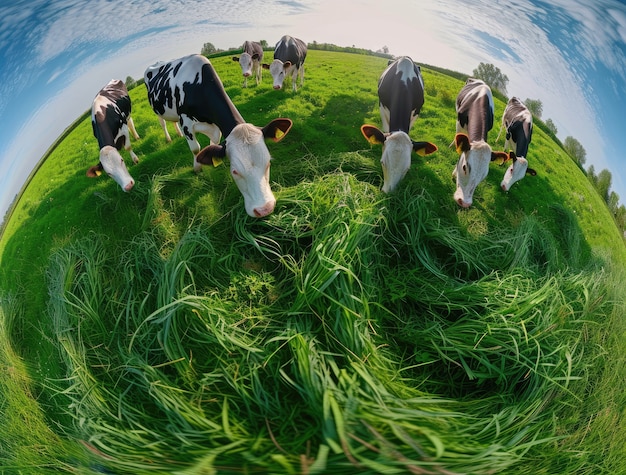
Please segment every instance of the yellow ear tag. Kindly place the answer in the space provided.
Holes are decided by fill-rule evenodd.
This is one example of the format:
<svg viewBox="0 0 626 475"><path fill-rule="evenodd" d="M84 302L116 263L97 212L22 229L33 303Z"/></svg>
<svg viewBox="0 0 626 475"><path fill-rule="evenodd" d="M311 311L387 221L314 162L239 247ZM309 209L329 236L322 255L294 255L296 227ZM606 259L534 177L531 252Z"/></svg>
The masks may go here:
<svg viewBox="0 0 626 475"><path fill-rule="evenodd" d="M212 161L214 167L216 167L222 164L223 162L224 161L220 158L216 157L211 157Z"/></svg>
<svg viewBox="0 0 626 475"><path fill-rule="evenodd" d="M367 138L368 142L369 142L374 145L380 144L380 143L375 136L376 135L372 135Z"/></svg>
<svg viewBox="0 0 626 475"><path fill-rule="evenodd" d="M97 177L101 176L102 172L101 170L96 170L95 172L96 176L99 176Z"/></svg>
<svg viewBox="0 0 626 475"><path fill-rule="evenodd" d="M422 149L418 149L416 153L420 156L426 156L426 152L425 148L420 148Z"/></svg>
<svg viewBox="0 0 626 475"><path fill-rule="evenodd" d="M278 141L285 135L283 131L279 129L276 129L275 134L275 140Z"/></svg>
<svg viewBox="0 0 626 475"><path fill-rule="evenodd" d="M458 154L462 154L463 151L460 145L457 145L456 148L456 150Z"/></svg>

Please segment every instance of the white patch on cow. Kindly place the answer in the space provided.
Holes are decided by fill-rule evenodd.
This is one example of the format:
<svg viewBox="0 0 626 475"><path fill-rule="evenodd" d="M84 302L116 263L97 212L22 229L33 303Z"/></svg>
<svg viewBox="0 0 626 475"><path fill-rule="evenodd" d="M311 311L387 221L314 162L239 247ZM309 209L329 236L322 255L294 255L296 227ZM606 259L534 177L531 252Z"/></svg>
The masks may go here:
<svg viewBox="0 0 626 475"><path fill-rule="evenodd" d="M226 152L230 161L230 172L237 186L244 198L244 206L248 215L255 217L262 217L271 214L276 204L276 200L269 185L270 163L271 157L263 138L261 130L251 124L245 123L236 126L226 138Z"/></svg>
<svg viewBox="0 0 626 475"><path fill-rule="evenodd" d="M134 181L130 174L119 151L114 146L104 146L100 151L100 163L104 171L115 180L124 191L130 191L134 185Z"/></svg>
<svg viewBox="0 0 626 475"><path fill-rule="evenodd" d="M492 154L491 146L482 140L477 142L472 142L469 150L462 152L452 175L456 177L456 190L454 194L454 199L458 204L464 208L470 207L473 201L473 195L477 186L487 177Z"/></svg>
<svg viewBox="0 0 626 475"><path fill-rule="evenodd" d="M509 191L511 186L525 176L528 168L528 162L526 158L522 157L517 157L513 162L508 168L504 175L503 179L501 183L501 188L505 191Z"/></svg>
<svg viewBox="0 0 626 475"><path fill-rule="evenodd" d="M394 190L398 184L407 173L411 165L411 156L413 143L408 134L404 132L398 131L387 136L383 148L381 163L383 171L384 183L382 189L383 192L388 193Z"/></svg>

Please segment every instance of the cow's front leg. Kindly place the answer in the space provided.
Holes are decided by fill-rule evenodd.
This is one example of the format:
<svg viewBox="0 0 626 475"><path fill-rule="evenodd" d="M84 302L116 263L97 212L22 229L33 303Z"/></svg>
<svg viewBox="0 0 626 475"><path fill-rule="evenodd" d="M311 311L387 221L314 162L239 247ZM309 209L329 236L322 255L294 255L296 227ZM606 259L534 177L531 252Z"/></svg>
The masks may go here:
<svg viewBox="0 0 626 475"><path fill-rule="evenodd" d="M129 116L127 120L127 124L130 131L135 139L136 140L140 139L140 137L136 130L133 119Z"/></svg>
<svg viewBox="0 0 626 475"><path fill-rule="evenodd" d="M197 156L201 149L200 145L196 138L194 128L195 121L189 117L181 115L179 122L181 130L188 143L189 148L193 155L193 168L195 172L201 172L201 164L197 160Z"/></svg>

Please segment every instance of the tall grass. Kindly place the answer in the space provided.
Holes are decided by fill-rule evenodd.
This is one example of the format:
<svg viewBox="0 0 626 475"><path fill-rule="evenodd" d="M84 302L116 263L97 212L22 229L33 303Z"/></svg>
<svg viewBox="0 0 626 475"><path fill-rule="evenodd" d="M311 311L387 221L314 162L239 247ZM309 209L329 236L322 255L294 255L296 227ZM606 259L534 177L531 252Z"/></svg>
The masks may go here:
<svg viewBox="0 0 626 475"><path fill-rule="evenodd" d="M530 217L516 229L470 238L436 217L427 193L389 197L342 171L278 190L281 207L265 221L252 220L238 210L213 225L191 224L174 246L164 246L172 237L152 228L141 233L119 253L112 250L105 235L89 235L56 251L47 274L54 335L63 351L67 377L54 383L56 402L74 421L66 433L102 455L99 462L113 471L187 473L207 472L368 473L523 473L527 456L541 467L543 448L561 444L567 435L558 419L563 412L584 403L575 383L595 378L604 348L590 334L614 309L605 271L593 262L582 263L560 251L556 238L535 218ZM152 186L155 204L159 202L159 186Z"/></svg>

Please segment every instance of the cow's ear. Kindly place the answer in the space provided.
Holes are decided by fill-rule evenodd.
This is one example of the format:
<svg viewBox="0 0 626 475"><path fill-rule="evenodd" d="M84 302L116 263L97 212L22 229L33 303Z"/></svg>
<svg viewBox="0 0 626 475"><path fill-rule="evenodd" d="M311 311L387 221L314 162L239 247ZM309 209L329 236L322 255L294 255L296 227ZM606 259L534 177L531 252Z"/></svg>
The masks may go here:
<svg viewBox="0 0 626 475"><path fill-rule="evenodd" d="M101 175L103 169L101 163L98 163L98 165L93 166L88 169L86 173L87 178L88 177L93 178L97 177Z"/></svg>
<svg viewBox="0 0 626 475"><path fill-rule="evenodd" d="M267 63L263 63L262 66L263 69L270 69L270 65Z"/></svg>
<svg viewBox="0 0 626 475"><path fill-rule="evenodd" d="M531 168L527 168L526 173L527 174L531 175L532 176L536 176L536 174L537 174L535 170Z"/></svg>
<svg viewBox="0 0 626 475"><path fill-rule="evenodd" d="M462 154L460 153L466 152L471 149L470 148L470 143L469 138L466 134L458 133L455 136L454 142L455 144L457 153Z"/></svg>
<svg viewBox="0 0 626 475"><path fill-rule="evenodd" d="M289 132L291 128L293 123L290 119L284 118L278 118L271 121L271 122L261 129L263 134L264 138L273 140L274 142L278 142L283 139L285 135Z"/></svg>
<svg viewBox="0 0 626 475"><path fill-rule="evenodd" d="M413 149L418 155L422 156L429 155L437 151L438 149L436 145L432 143L428 142L413 142Z"/></svg>
<svg viewBox="0 0 626 475"><path fill-rule="evenodd" d="M385 134L376 127L372 125L365 124L361 126L361 131L364 137L372 144L384 144L385 140Z"/></svg>
<svg viewBox="0 0 626 475"><path fill-rule="evenodd" d="M501 151L497 151L493 152L492 150L491 157L491 161L494 162L492 161L502 160L501 164L502 163L504 163L507 159L508 161L509 155L505 152Z"/></svg>
<svg viewBox="0 0 626 475"><path fill-rule="evenodd" d="M201 150L196 156L196 161L200 164L217 166L221 164L222 160L225 156L226 148L222 145L215 144L211 144Z"/></svg>
<svg viewBox="0 0 626 475"><path fill-rule="evenodd" d="M292 66L292 63L289 61L287 61L283 63L283 68L286 69L287 69Z"/></svg>
<svg viewBox="0 0 626 475"><path fill-rule="evenodd" d="M239 57L235 56L233 56L232 59L233 61L237 62L239 61Z"/></svg>
<svg viewBox="0 0 626 475"><path fill-rule="evenodd" d="M254 60L258 60L260 59L260 55L258 53L254 53L252 56L253 61Z"/></svg>

